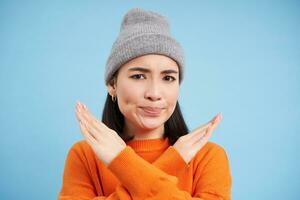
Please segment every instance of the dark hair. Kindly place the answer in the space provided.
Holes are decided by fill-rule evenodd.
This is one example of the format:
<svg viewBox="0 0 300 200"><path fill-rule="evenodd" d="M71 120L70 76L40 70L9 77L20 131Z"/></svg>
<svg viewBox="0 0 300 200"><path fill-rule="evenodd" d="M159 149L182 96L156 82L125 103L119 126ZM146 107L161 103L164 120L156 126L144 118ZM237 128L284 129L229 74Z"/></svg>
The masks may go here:
<svg viewBox="0 0 300 200"><path fill-rule="evenodd" d="M112 101L111 97L107 92L107 95L102 115L102 122L107 126L117 132L118 134L125 142L129 140L133 139L133 136L129 136L124 134L123 132L124 122L124 117L122 113L120 112L119 107L117 101L115 102ZM174 111L168 120L165 122L164 127L164 138L168 137L169 141L169 142L172 146L177 140L180 136L186 135L189 131L187 126L182 115L180 107L178 102L177 100L176 105L176 106Z"/></svg>

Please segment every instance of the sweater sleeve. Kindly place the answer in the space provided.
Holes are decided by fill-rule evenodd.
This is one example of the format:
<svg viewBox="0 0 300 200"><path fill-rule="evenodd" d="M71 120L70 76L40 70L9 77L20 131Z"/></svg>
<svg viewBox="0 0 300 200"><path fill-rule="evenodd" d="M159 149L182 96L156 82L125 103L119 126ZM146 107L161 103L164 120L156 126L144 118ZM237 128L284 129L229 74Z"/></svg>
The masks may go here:
<svg viewBox="0 0 300 200"><path fill-rule="evenodd" d="M183 192L173 193L172 199L197 199L214 200L218 199L229 200L231 199L231 195L232 181L230 170L229 161L227 154L223 147L217 144L212 142L208 142L197 154L194 158L189 165L193 166L194 178L193 190L192 195L194 198L190 198L190 194ZM171 146L152 164L167 173L176 177L180 171L186 167L185 165L187 165L175 148ZM176 165L172 164L176 162Z"/></svg>
<svg viewBox="0 0 300 200"><path fill-rule="evenodd" d="M195 177L197 177L193 196L187 192L179 189L177 186L177 177L167 174L161 170L147 162L138 156L128 145L108 166L111 171L118 177L123 185L127 188L133 199L138 199L157 200L162 199L169 200L167 199L188 200L220 200L218 199L230 200L231 178L229 172L228 160L225 151L221 148L213 148L217 150L209 151L209 157L204 158L209 161L207 161L204 168L202 169L204 174L200 174L200 170L195 170Z"/></svg>
<svg viewBox="0 0 300 200"><path fill-rule="evenodd" d="M62 183L62 187L58 197L59 200L118 200L116 199L123 200L132 199L131 195L126 188L122 185L117 186L114 192L107 197L103 195L103 191L101 191L103 196L97 196L94 184L91 178L89 167L89 165L87 161L89 156L88 156L83 147L82 142L76 142L70 149L66 158L63 176ZM163 170L167 173L175 175L185 164L184 160L171 145L153 164L155 166ZM178 164L170 168L169 163L171 158L173 158L172 160L177 162Z"/></svg>
<svg viewBox="0 0 300 200"><path fill-rule="evenodd" d="M202 198L206 200L218 200L216 199L230 200L231 198L232 179L231 177L229 161L227 154L223 147L211 142L205 146L203 153L202 151L202 156L196 156L193 161L194 169L193 168L194 174L194 189L193 196L196 197Z"/></svg>
<svg viewBox="0 0 300 200"><path fill-rule="evenodd" d="M63 186L58 198L60 200L110 200L145 199L198 199L202 199L202 195L206 199L220 199L215 194L203 193L199 188L203 181L199 180L197 184L195 195L200 197L192 198L190 194L184 191L179 190L176 185L177 181L176 173L186 165L184 161L179 154L173 147L169 147L153 164L148 163L137 155L131 148L127 146L110 164L108 167L118 178L121 181L122 185L116 187L115 191L107 197L103 196L97 196L89 172L87 164L86 157L79 152L77 148L71 148L67 157L65 167L63 179ZM178 164L173 167L170 167L170 157L176 160ZM140 180L142 176L144 180ZM212 194L214 198L210 198Z"/></svg>
<svg viewBox="0 0 300 200"><path fill-rule="evenodd" d="M107 197L103 195L103 191L101 191L103 196L97 196L94 184L91 178L90 172L87 160L87 156L81 146L80 142L76 142L70 149L66 158L62 182L62 187L60 193L59 191L58 200L130 200L132 199L130 195L126 189L122 186L117 186L115 191Z"/></svg>
<svg viewBox="0 0 300 200"><path fill-rule="evenodd" d="M185 169L188 165L184 160L177 150L176 150L172 145L168 147L168 149L163 152L152 164L154 166L168 174L177 177L181 170ZM173 164L176 163L176 165Z"/></svg>

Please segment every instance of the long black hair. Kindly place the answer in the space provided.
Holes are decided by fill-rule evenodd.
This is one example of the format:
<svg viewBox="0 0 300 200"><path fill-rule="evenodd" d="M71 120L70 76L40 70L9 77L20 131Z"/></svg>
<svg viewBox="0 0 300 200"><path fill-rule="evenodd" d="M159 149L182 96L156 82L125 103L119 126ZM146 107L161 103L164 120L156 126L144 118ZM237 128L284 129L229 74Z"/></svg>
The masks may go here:
<svg viewBox="0 0 300 200"><path fill-rule="evenodd" d="M108 92L107 95L102 115L102 122L107 126L117 132L120 137L125 141L127 141L133 139L133 136L129 136L124 134L123 132L124 124L124 117L122 113L120 112L119 107L117 101L113 102ZM165 122L164 127L164 138L168 137L169 141L169 142L172 146L177 140L180 136L186 135L189 131L189 130L184 120L178 101L177 100L176 105L174 111L168 120Z"/></svg>

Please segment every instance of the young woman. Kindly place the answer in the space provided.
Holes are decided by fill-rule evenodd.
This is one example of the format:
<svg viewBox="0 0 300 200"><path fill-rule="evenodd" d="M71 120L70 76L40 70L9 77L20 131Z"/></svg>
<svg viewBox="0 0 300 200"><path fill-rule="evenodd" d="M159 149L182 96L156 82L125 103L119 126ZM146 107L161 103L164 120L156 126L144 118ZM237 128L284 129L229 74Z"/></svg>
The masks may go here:
<svg viewBox="0 0 300 200"><path fill-rule="evenodd" d="M155 12L137 8L133 8L125 15L122 22L120 33L113 46L106 65L105 80L108 92L101 120L97 120L83 103L77 102L76 109L76 114L84 140L78 141L71 147L66 160L62 186L58 200L101 200L158 199L165 200L172 199L227 200L231 199L231 178L228 158L226 152L220 145L208 141L213 131L221 121L221 114L217 115L210 121L189 133L178 104L180 84L183 78L184 68L183 50L179 43L171 36L167 18Z"/></svg>

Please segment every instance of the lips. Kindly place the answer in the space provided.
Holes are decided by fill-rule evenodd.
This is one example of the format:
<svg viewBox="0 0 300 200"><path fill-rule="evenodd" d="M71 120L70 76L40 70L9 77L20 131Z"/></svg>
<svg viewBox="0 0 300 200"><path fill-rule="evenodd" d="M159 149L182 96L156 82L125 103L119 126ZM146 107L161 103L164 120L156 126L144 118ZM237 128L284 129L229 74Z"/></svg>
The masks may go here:
<svg viewBox="0 0 300 200"><path fill-rule="evenodd" d="M141 107L141 108L145 113L145 114L153 116L157 116L160 115L160 114L162 110L162 108L152 107Z"/></svg>

